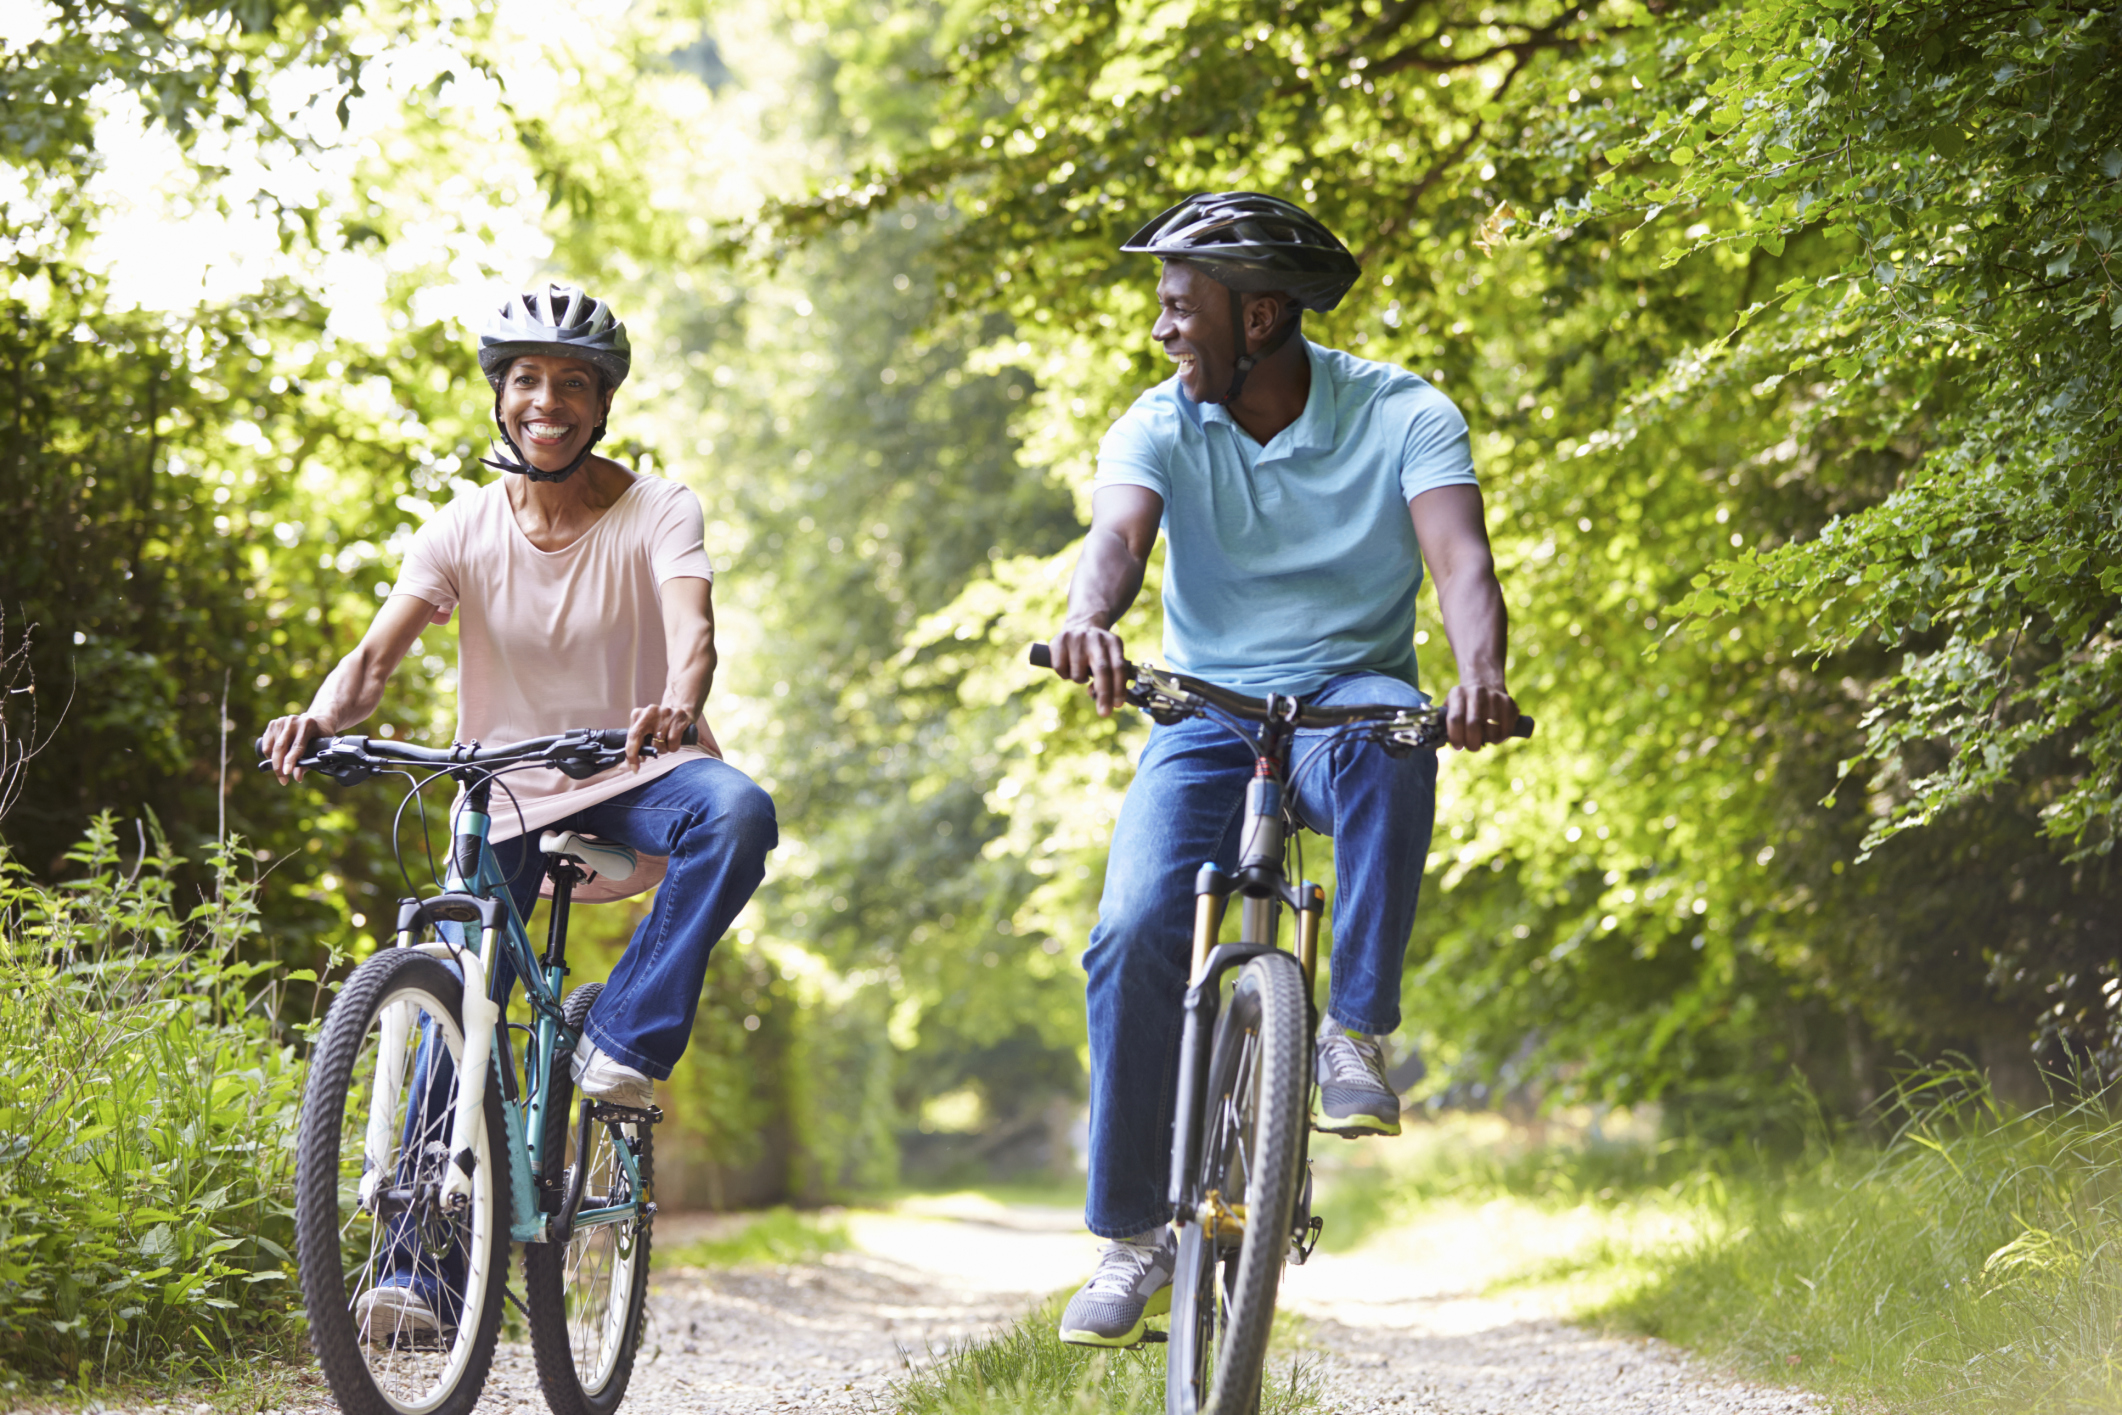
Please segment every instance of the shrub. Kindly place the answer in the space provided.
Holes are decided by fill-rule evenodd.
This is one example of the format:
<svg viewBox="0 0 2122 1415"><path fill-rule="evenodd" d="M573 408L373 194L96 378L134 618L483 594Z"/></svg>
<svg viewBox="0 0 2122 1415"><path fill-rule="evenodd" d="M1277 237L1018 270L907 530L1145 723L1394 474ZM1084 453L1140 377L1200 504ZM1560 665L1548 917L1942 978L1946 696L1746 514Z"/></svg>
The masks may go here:
<svg viewBox="0 0 2122 1415"><path fill-rule="evenodd" d="M124 869L112 818L102 815L68 856L80 875L47 889L0 852L0 1364L29 1377L84 1380L149 1365L168 1372L288 1348L295 1330L290 1184L301 1071L293 1038L277 1019L280 986L315 977L298 971L253 993L251 983L272 964L239 959L239 945L258 934L254 887L235 873L244 853L226 841L212 858L214 893L180 915L170 876L179 863L159 831L140 833L139 859Z"/></svg>

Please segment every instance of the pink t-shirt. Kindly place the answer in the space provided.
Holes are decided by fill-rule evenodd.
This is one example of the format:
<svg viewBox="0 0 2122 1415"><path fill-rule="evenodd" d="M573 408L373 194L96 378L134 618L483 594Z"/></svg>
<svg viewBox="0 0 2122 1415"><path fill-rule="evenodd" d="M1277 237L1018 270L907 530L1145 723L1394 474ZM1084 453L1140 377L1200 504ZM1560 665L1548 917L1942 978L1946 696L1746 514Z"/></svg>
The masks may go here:
<svg viewBox="0 0 2122 1415"><path fill-rule="evenodd" d="M438 624L459 608L458 739L496 745L576 728L626 728L633 708L661 702L669 675L659 586L678 577L713 581L712 565L703 548L703 514L696 495L679 483L640 474L587 533L563 550L548 553L531 544L516 522L502 479L453 500L415 533L393 591L434 604ZM491 838L498 841L538 829L707 754L696 747L645 760L638 774L622 766L578 782L550 768L515 771L498 779L493 797ZM653 883L649 861L615 894L632 893Z"/></svg>

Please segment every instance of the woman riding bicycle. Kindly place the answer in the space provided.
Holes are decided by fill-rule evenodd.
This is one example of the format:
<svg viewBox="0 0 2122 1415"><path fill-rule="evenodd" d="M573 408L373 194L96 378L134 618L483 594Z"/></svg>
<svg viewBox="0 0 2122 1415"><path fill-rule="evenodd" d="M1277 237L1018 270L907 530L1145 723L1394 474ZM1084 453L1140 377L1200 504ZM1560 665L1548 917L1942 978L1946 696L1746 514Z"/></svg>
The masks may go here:
<svg viewBox="0 0 2122 1415"><path fill-rule="evenodd" d="M1300 695L1319 703L1419 704L1414 643L1416 593L1427 561L1460 674L1445 703L1449 741L1469 751L1503 740L1519 716L1504 683L1506 615L1492 563L1464 420L1443 393L1408 371L1312 344L1300 334L1304 310L1331 311L1357 279L1359 265L1340 240L1301 208L1272 197L1236 192L1190 198L1145 225L1122 249L1163 259L1154 337L1178 366L1177 376L1142 395L1108 432L1100 448L1091 527L1070 586L1067 618L1050 643L1054 672L1088 685L1102 714L1122 702L1124 645L1112 627L1137 596L1159 531L1168 536L1164 656L1173 667L1236 693ZM1199 865L1234 866L1254 750L1214 721L1196 718L1155 727L1116 827L1087 967L1091 1081L1088 1228L1109 1241L1096 1272L1063 1313L1061 1339L1086 1345L1131 1346L1169 1294L1174 1258L1167 1193L1174 1076ZM1321 1132L1349 1136L1399 1133L1399 1101L1385 1069L1381 1040L1400 1025L1399 977L1412 928L1434 815L1436 756L1353 744L1337 750L1294 798L1299 819L1334 838L1338 881L1331 991L1316 1058Z"/></svg>
<svg viewBox="0 0 2122 1415"><path fill-rule="evenodd" d="M265 755L283 783L302 775L296 764L312 739L348 730L376 711L388 680L426 627L459 615L458 741L508 741L579 728L629 728L627 765L578 781L551 769L510 774L493 810L491 844L520 914L528 918L545 875L536 848L542 830L578 831L668 862L636 871L623 890L578 890L577 899L614 898L665 880L591 1012L570 1069L583 1096L644 1109L689 1042L710 952L760 883L778 832L772 801L760 787L724 761L701 715L717 663L702 510L691 490L592 454L631 362L626 331L605 303L571 287L554 285L512 297L482 329L478 359L495 392L494 419L505 450L486 463L506 475L442 508L414 536L396 584L359 644L328 677L307 712L276 719L264 733ZM382 1281L378 1288L413 1319L445 1324L450 1295ZM695 726L701 747L679 745Z"/></svg>

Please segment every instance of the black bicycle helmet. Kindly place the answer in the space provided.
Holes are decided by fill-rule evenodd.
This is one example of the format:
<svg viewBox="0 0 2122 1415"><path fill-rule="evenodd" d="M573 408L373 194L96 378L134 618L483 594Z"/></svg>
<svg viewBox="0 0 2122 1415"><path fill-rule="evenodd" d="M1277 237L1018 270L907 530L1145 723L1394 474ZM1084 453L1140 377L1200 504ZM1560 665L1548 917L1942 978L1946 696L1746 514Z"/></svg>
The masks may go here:
<svg viewBox="0 0 2122 1415"><path fill-rule="evenodd" d="M502 384L515 359L534 354L582 359L598 369L610 390L622 385L630 370L630 344L624 327L606 303L574 287L551 284L542 289L513 295L486 323L479 337L479 364L495 391L495 422L510 454L483 459L486 465L505 472L525 475L536 481L564 481L586 461L606 430L602 423L594 430L588 444L566 469L548 473L531 466L508 433L500 412Z"/></svg>
<svg viewBox="0 0 2122 1415"><path fill-rule="evenodd" d="M1192 195L1145 224L1119 249L1194 264L1234 291L1288 293L1301 308L1324 312L1334 309L1361 273L1358 261L1325 226L1300 207L1280 199L1250 191Z"/></svg>

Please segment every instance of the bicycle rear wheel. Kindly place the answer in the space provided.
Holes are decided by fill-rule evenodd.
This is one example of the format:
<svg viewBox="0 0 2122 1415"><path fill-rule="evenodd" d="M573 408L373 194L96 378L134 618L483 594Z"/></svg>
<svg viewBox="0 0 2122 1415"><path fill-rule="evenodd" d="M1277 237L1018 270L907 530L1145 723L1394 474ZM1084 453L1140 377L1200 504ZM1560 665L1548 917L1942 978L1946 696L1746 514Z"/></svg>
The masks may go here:
<svg viewBox="0 0 2122 1415"><path fill-rule="evenodd" d="M640 1217L576 1228L565 1242L526 1245L527 1312L541 1384L553 1415L611 1415L623 1398L645 1326L651 1216L644 1212ZM651 1126L593 1119L589 1161L578 1216L651 1200L653 1179ZM571 1179L582 1116L567 1069L569 1053L556 1055L548 1102L544 1156L547 1205L556 1211ZM578 1036L601 986L590 983L567 996L563 1016Z"/></svg>
<svg viewBox="0 0 2122 1415"><path fill-rule="evenodd" d="M338 1405L350 1415L464 1415L474 1406L488 1373L497 1341L510 1238L499 1080L488 1057L465 1057L461 981L446 965L426 955L394 948L356 969L333 1004L311 1063L299 1124L295 1198L298 1261L312 1344ZM472 1140L471 1202L453 1210L441 1202L460 1077L466 1064L489 1068L481 1121Z"/></svg>
<svg viewBox="0 0 2122 1415"><path fill-rule="evenodd" d="M1289 1245L1308 1078L1306 989L1302 969L1291 955L1271 952L1245 963L1218 1018L1210 1050L1199 1189L1208 1199L1181 1225L1170 1321L1167 1385L1167 1415L1247 1415L1257 1408L1278 1283Z"/></svg>

